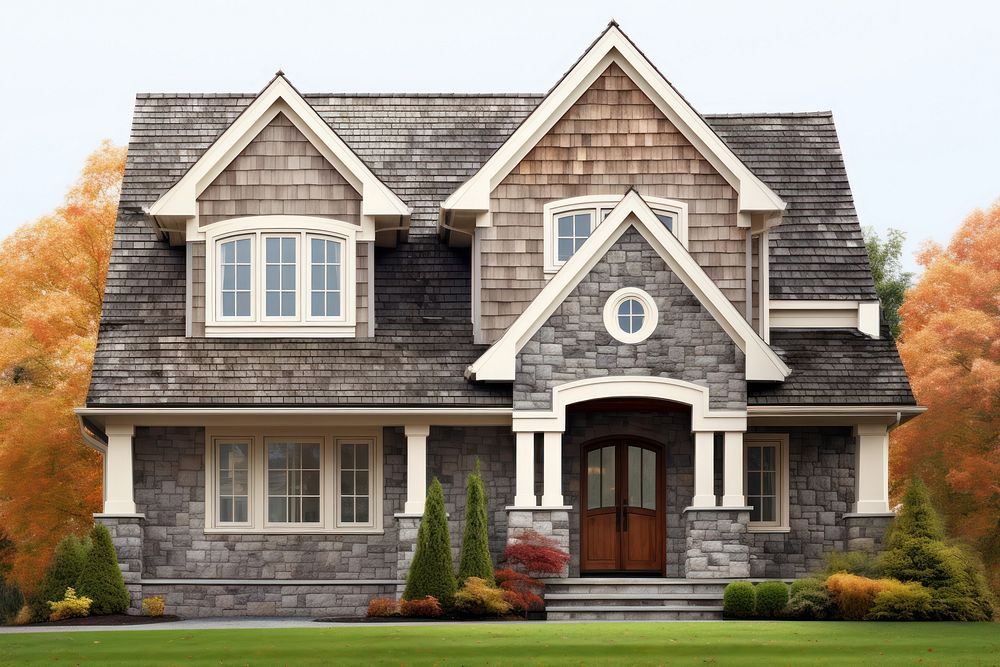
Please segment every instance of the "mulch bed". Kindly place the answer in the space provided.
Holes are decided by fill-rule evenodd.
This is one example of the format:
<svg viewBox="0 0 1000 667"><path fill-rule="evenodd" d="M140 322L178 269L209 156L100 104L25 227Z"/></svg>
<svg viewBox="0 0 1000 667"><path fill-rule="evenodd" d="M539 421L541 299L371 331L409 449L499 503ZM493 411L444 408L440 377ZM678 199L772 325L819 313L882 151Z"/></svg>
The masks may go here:
<svg viewBox="0 0 1000 667"><path fill-rule="evenodd" d="M468 618L450 618L446 617L430 618L409 617L397 616L391 616L389 617L325 617L315 619L315 622L322 623L399 623L412 622L417 623L440 622L481 622L485 620L492 621L525 621L524 617L518 616L494 617L482 619Z"/></svg>
<svg viewBox="0 0 1000 667"><path fill-rule="evenodd" d="M66 619L59 621L52 621L36 624L40 626L108 626L141 625L180 621L180 617L173 615L163 615L159 617L118 614L93 616Z"/></svg>

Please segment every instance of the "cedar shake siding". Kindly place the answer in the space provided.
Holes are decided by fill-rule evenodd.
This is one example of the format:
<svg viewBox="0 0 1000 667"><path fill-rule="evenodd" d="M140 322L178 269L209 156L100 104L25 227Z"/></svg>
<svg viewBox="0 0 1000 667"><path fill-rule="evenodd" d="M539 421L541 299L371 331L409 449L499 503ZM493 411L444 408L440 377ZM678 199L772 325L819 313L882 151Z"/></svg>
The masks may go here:
<svg viewBox="0 0 1000 667"><path fill-rule="evenodd" d="M601 194L623 195L633 185L641 195L685 200L689 207L689 248L693 256L733 303L742 310L745 299L745 232L736 225L737 193L620 68L612 64L494 190L491 199L492 226L481 231L482 275L481 302L483 342L494 342L534 298L546 282L543 259L543 205L548 202L577 196Z"/></svg>

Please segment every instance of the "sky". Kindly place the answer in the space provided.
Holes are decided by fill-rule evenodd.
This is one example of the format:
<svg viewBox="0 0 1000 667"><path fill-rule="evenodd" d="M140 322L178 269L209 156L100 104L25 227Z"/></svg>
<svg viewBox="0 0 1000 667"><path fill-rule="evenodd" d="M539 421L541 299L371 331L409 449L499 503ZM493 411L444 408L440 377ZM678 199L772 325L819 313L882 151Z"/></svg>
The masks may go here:
<svg viewBox="0 0 1000 667"><path fill-rule="evenodd" d="M304 92L544 92L552 86L613 17L700 113L833 110L861 223L878 229L899 228L907 234L905 266L917 271L914 252L926 238L944 243L971 210L987 207L1000 196L1000 41L997 37L1000 2L770 1L635 2L543 1L352 2L177 0L166 2L31 1L6 4L0 30L0 62L4 63L0 132L0 238L58 206L89 153L104 139L127 144L134 95L139 92L257 92L279 68Z"/></svg>

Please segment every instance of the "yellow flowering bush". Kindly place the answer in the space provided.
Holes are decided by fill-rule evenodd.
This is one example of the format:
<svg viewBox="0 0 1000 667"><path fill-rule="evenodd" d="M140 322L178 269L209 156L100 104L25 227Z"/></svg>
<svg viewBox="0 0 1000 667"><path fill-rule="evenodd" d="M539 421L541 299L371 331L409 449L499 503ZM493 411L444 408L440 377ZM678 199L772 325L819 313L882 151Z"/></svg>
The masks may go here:
<svg viewBox="0 0 1000 667"><path fill-rule="evenodd" d="M74 588L71 587L67 589L63 600L48 603L51 610L49 621L55 621L77 617L84 617L89 615L92 599L88 597L78 597Z"/></svg>

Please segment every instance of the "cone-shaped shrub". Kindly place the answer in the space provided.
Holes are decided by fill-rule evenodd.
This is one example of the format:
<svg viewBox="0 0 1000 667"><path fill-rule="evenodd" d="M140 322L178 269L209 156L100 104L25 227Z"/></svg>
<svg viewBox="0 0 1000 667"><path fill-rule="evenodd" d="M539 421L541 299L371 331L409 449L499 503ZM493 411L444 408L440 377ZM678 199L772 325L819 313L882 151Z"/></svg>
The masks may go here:
<svg viewBox="0 0 1000 667"><path fill-rule="evenodd" d="M51 613L48 602L63 600L67 588L75 587L83 568L88 549L88 545L73 534L62 539L57 546L52 559L42 580L30 598L29 605L31 609L31 622L47 621Z"/></svg>
<svg viewBox="0 0 1000 667"><path fill-rule="evenodd" d="M76 585L76 591L79 596L89 598L93 601L89 612L93 615L122 614L127 612L131 599L123 580L110 534L105 526L96 523L91 533L92 544L87 554L82 571Z"/></svg>
<svg viewBox="0 0 1000 667"><path fill-rule="evenodd" d="M440 482L435 478L430 485L426 498L424 511L419 527L415 554L407 578L407 582L403 596L403 600L417 600L429 596L435 597L446 610L452 607L457 587L454 573L449 533L444 505L443 491Z"/></svg>
<svg viewBox="0 0 1000 667"><path fill-rule="evenodd" d="M479 577L491 587L495 586L494 572L492 560L489 549L489 543L486 490L480 472L480 463L477 457L474 471L467 479L465 515L465 525L461 547L458 580L458 585L464 585L465 580L470 577Z"/></svg>
<svg viewBox="0 0 1000 667"><path fill-rule="evenodd" d="M889 529L885 546L890 550L900 545L903 540L914 538L942 541L945 536L941 520L931 503L928 490L921 480L915 478L911 480L904 495L901 509L893 521Z"/></svg>

